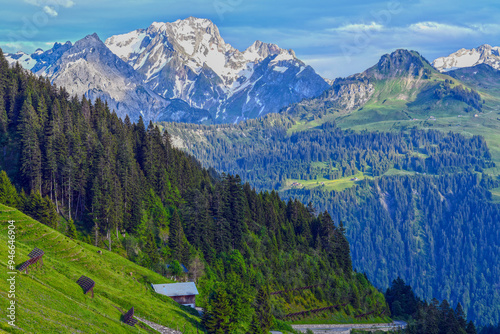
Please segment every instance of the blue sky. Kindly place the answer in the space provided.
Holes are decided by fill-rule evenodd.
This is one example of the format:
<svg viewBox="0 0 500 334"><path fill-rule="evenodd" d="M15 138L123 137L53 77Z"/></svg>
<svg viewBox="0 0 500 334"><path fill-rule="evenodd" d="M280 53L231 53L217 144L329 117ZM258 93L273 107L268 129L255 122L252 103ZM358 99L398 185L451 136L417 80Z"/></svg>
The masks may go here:
<svg viewBox="0 0 500 334"><path fill-rule="evenodd" d="M500 4L496 1L431 0L360 1L318 0L188 0L178 1L166 0L120 1L98 0L0 0L0 46L6 52L24 51L32 52L37 48L48 49L56 42L75 41L95 31L103 41L110 36L149 26L154 21L170 22L192 16L210 19L219 27L222 37L236 48L243 50L257 40L275 43L285 49L294 49L298 57L314 67L322 75L329 78L349 75L362 71L376 63L381 55L400 48L417 50L431 61L437 57L447 55L461 48L472 48L483 44L500 45Z"/></svg>

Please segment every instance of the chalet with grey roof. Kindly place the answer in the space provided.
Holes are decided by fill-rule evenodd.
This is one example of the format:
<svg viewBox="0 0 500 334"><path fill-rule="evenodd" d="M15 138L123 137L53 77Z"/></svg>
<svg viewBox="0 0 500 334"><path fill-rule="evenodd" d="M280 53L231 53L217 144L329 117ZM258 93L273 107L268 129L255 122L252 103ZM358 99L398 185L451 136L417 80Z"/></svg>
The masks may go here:
<svg viewBox="0 0 500 334"><path fill-rule="evenodd" d="M185 306L189 306L194 308L196 305L195 296L199 294L194 282L187 282L183 283L159 284L151 284L155 292L169 297L173 299L180 304Z"/></svg>

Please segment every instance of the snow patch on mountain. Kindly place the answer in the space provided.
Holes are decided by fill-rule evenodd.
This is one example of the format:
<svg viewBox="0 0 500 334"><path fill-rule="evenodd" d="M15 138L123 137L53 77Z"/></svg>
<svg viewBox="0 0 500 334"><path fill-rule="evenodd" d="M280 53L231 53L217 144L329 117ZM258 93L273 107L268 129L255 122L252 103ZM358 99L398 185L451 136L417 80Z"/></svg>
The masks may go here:
<svg viewBox="0 0 500 334"><path fill-rule="evenodd" d="M477 48L469 49L461 49L454 53L453 53L446 57L441 57L434 60L433 65L438 71L445 72L460 68L472 67L484 63L496 69L500 69L500 47L495 47L485 44Z"/></svg>
<svg viewBox="0 0 500 334"><path fill-rule="evenodd" d="M16 63L18 63L25 69L30 70L36 65L37 61L30 56L32 55L29 55L21 51L20 51L15 54L8 54L7 53L6 58L10 65L12 65Z"/></svg>

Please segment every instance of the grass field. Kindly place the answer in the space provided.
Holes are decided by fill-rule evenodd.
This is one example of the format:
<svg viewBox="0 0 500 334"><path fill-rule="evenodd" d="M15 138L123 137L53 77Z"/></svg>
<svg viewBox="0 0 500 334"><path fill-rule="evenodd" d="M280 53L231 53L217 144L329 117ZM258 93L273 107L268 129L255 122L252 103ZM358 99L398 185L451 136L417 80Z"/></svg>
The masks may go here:
<svg viewBox="0 0 500 334"><path fill-rule="evenodd" d="M8 259L8 220L15 220L16 252L15 261L17 265L27 260L27 255L35 246L45 251L43 266L37 269L30 269L29 274L16 272L16 329L7 324L6 312L2 311L0 315L0 330L15 333L143 333L153 332L150 328L139 322L134 328L121 322L121 313L116 307L126 311L134 306L136 315L174 329L179 328L185 333L196 333L199 320L189 309L179 305L169 298L153 292L149 283L169 283L167 279L149 270L139 266L116 254L73 240L11 208L0 205L0 269L2 273L0 283L0 306L3 311L7 308L9 301L7 294L8 288L6 278ZM75 281L82 275L89 277L95 281L95 296L92 300L90 295L85 295ZM103 255L97 253L99 249Z"/></svg>
<svg viewBox="0 0 500 334"><path fill-rule="evenodd" d="M331 190L340 191L349 188L353 186L358 182L371 177L361 172L359 172L352 176L338 179L334 180L330 180L325 178L319 178L316 180L309 180L287 179L286 185L281 188L282 191L289 190L294 188L293 183L299 183L302 185L295 187L301 189L311 189L315 188L322 189L326 191L333 191ZM351 180L356 178L358 180Z"/></svg>
<svg viewBox="0 0 500 334"><path fill-rule="evenodd" d="M492 201L496 203L500 203L500 188L495 188L497 189L493 189L491 190L492 196Z"/></svg>
<svg viewBox="0 0 500 334"><path fill-rule="evenodd" d="M412 171L409 171L397 169L391 168L385 173L383 174L387 176L400 175L415 175L416 173Z"/></svg>

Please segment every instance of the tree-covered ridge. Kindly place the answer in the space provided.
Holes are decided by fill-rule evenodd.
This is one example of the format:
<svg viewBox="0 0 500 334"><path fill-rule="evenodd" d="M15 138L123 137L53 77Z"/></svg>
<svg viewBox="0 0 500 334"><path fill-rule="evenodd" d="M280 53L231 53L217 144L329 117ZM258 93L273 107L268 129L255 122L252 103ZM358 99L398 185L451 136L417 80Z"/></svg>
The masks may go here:
<svg viewBox="0 0 500 334"><path fill-rule="evenodd" d="M179 125L175 131L172 124L163 123L176 136L180 137L186 149L194 154L205 166L209 166L221 171L236 173L259 189L279 188L284 185L287 179L313 180L323 178L331 180L354 175L359 172L367 173L371 176L381 176L391 168L422 173L438 174L455 172L463 170L478 171L494 166L484 138L477 136L467 138L460 134L412 129L409 133L399 132L357 132L339 129L333 122L324 123L316 129L295 133L288 135L286 131L286 122L273 122L269 117L260 123L249 121L243 124L221 127L213 127L189 125ZM204 139L197 142L187 136L189 132L201 132ZM239 128L247 126L240 134ZM325 165L313 164L320 161Z"/></svg>
<svg viewBox="0 0 500 334"><path fill-rule="evenodd" d="M18 66L10 68L0 53L0 142L3 149L0 165L7 172L17 189L12 190L9 179L3 175L1 189L7 189L6 202L22 209L23 196L44 198L64 220L48 219L47 224L74 237L119 252L140 264L165 274L167 264L174 264L170 268L179 268L177 261L198 269L200 276L201 304L211 311L211 296L222 289L229 297L230 320L235 324L235 332L245 332L250 325L254 311L252 301L259 287L266 285L270 290L283 290L321 283L321 287L313 299L316 304L347 303L356 314L382 314L386 307L383 296L367 282L358 279L352 271L349 247L342 224L335 224L328 213L315 214L314 210L296 201L283 202L276 192L257 193L247 184L242 184L240 176L218 175L212 170L203 169L193 158L172 146L168 132L162 132L151 123L147 127L140 121L133 125L127 117L123 122L98 99L94 105L84 98L70 97L64 89L52 86L48 80L28 74ZM275 311L284 305L274 305Z"/></svg>

